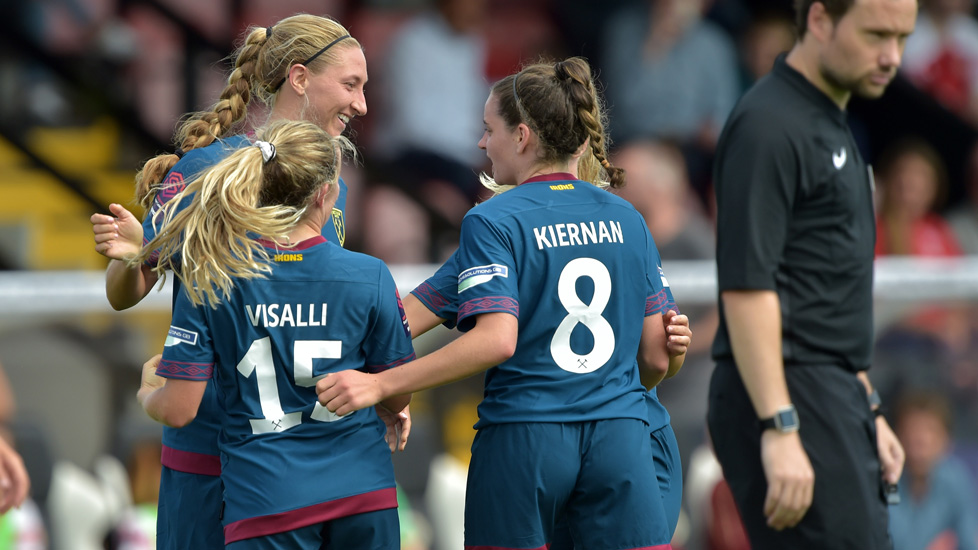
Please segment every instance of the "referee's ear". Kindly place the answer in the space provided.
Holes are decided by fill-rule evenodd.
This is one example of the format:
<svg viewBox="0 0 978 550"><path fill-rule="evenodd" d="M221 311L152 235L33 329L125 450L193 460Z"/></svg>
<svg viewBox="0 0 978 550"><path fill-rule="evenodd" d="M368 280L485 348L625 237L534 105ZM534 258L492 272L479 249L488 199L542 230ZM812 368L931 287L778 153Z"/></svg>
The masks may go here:
<svg viewBox="0 0 978 550"><path fill-rule="evenodd" d="M831 39L834 29L836 23L826 9L824 3L816 1L812 3L809 9L807 17L807 34L811 34L820 42L827 42Z"/></svg>

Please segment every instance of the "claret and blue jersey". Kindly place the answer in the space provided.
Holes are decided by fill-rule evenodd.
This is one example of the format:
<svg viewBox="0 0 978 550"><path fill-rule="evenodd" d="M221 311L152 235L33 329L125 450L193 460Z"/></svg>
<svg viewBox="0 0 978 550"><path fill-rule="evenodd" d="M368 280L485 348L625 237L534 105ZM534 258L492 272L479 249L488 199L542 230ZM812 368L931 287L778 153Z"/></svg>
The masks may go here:
<svg viewBox="0 0 978 550"><path fill-rule="evenodd" d="M464 218L457 260L457 324L462 331L472 328L476 314L505 311L518 317L520 334L514 357L486 372L486 395L479 407L479 426L512 422L570 422L616 418L634 418L649 422L647 395L639 380L636 359L644 316L665 312L672 300L660 270L657 250L642 216L623 199L564 173L535 178L472 209ZM426 303L443 294L437 282L414 293Z"/></svg>
<svg viewBox="0 0 978 550"><path fill-rule="evenodd" d="M376 373L415 359L410 336L393 278L380 260L345 250L317 236L285 251L266 243L274 260L273 274L266 279L239 280L230 298L216 309L192 306L183 290L178 297L158 374L165 377L204 381L213 378L217 403L225 413L220 442L226 508L224 518L226 542L270 534L359 513L396 507L395 484L389 449L384 440L385 426L371 407L339 418L318 403L314 382L329 373L351 368Z"/></svg>
<svg viewBox="0 0 978 550"><path fill-rule="evenodd" d="M188 426L178 429L165 427L163 431L163 445L162 462L164 466L182 472L215 476L220 475L220 462L217 435L220 430L220 420L222 413L218 405L212 388L209 383L195 420ZM150 211L143 221L144 245L156 236L161 219L154 221L154 215L164 205L184 189L186 185L238 148L250 145L252 140L246 135L236 135L213 143L205 147L188 151L168 173L155 197ZM345 238L345 224L344 213L347 190L345 183L339 179L340 192L333 209L331 222L324 226L322 234L328 241L342 245ZM174 278L174 301L179 291L179 281ZM179 208L184 208L190 204L191 198L186 197ZM152 256L149 263L154 267L157 258Z"/></svg>

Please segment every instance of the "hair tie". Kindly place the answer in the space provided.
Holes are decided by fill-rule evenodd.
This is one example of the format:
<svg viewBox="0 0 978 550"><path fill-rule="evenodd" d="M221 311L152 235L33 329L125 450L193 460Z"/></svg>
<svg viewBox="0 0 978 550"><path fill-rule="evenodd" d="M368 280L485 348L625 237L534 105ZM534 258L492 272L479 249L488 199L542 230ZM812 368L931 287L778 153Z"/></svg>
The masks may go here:
<svg viewBox="0 0 978 550"><path fill-rule="evenodd" d="M606 169L610 170L612 168L611 163L606 159L608 158L602 158L600 162L602 166Z"/></svg>
<svg viewBox="0 0 978 550"><path fill-rule="evenodd" d="M183 158L185 154L185 152L182 148L178 147L177 147L174 152L174 156L175 154L178 158Z"/></svg>
<svg viewBox="0 0 978 550"><path fill-rule="evenodd" d="M330 48L341 41L351 37L351 35L347 34L337 38L328 44L304 61L298 64L307 65L313 61ZM286 74L271 90L274 94L283 85L287 78Z"/></svg>
<svg viewBox="0 0 978 550"><path fill-rule="evenodd" d="M274 145L270 143L265 141L257 140L254 145L260 149L264 163L266 164L272 160L276 157L276 149Z"/></svg>

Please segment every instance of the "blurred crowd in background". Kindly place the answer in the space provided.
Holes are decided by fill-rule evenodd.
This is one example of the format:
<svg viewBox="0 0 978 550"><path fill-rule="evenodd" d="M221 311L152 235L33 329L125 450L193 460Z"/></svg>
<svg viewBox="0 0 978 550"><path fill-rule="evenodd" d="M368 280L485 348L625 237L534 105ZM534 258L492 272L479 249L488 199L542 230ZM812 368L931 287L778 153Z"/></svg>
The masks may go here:
<svg viewBox="0 0 978 550"><path fill-rule="evenodd" d="M361 151L360 162L343 168L349 187L344 246L379 257L391 265L441 263L455 250L461 219L470 206L486 197L477 176L489 166L477 144L483 131L482 114L490 84L528 60L584 55L596 70L609 108L614 164L627 170L627 185L621 192L645 217L664 261L714 259L711 159L725 118L739 97L794 41L791 2L768 0L216 0L39 0L6 3L0 10L0 139L22 144L32 129L87 128L110 119L123 137L110 151L114 170L133 172L143 159L168 148L179 115L205 106L223 88L227 57L248 25L267 25L296 11L328 15L340 20L364 46L370 78L366 93L369 113L352 122L350 135ZM162 339L139 329L160 324L94 319L82 326L0 331L0 359L11 375L0 395L0 422L11 427L31 471L34 489L32 502L0 519L0 548L85 548L74 539L83 533L104 548L151 549L155 494L159 472L159 431L134 404L140 363ZM922 0L917 29L907 42L901 73L881 101L852 101L849 118L863 156L874 164L877 199L877 254L948 257L978 254L978 24L973 0ZM901 505L893 510L896 550L976 548L978 448L978 301L918 305L878 323L878 345L871 375L907 452ZM464 480L481 377L418 395L412 405L415 427L407 451L393 459L400 484L405 549L459 548ZM673 548L718 550L747 547L731 499L725 493L705 436L706 389L712 367L709 350L718 319L714 305L679 305L692 321L693 343L682 372L659 388L680 443L686 482L684 513ZM65 411L81 426L93 426L84 451L66 450L30 395L41 396L44 385L68 382L80 404ZM102 497L79 497L54 490L50 482L55 463L66 458L76 461L71 473ZM30 269L15 248L0 216L0 269ZM938 538L927 537L913 522L929 513L948 517ZM416 341L419 355L453 337L446 329ZM71 520L72 498L101 524ZM47 351L41 366L37 349L55 347L58 341L69 351ZM85 405L89 390L103 401ZM106 198L126 204L128 195ZM113 456L124 472L105 461Z"/></svg>

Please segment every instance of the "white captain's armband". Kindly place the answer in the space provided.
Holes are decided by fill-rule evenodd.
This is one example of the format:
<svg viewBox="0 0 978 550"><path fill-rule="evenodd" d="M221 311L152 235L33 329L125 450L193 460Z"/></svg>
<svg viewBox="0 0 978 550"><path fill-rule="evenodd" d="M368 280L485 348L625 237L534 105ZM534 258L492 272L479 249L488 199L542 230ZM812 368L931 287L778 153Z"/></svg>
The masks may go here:
<svg viewBox="0 0 978 550"><path fill-rule="evenodd" d="M458 277L458 293L488 281L497 276L508 278L508 267L500 264L490 264L485 266L479 266L467 269L461 272Z"/></svg>

